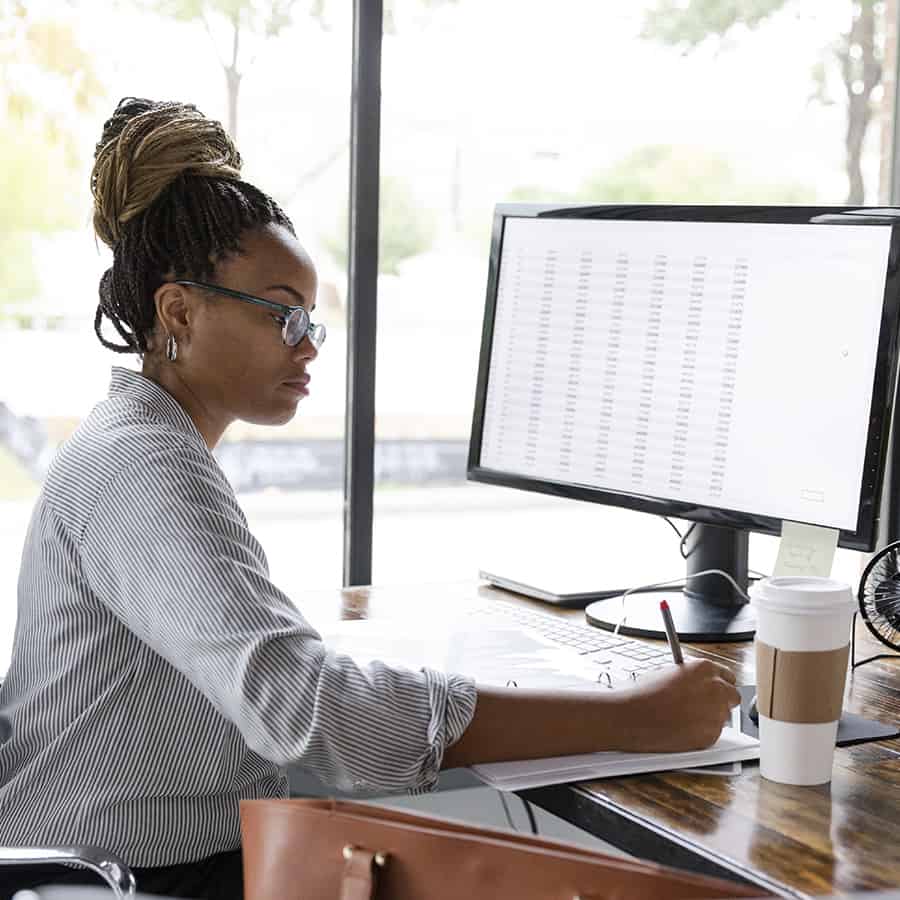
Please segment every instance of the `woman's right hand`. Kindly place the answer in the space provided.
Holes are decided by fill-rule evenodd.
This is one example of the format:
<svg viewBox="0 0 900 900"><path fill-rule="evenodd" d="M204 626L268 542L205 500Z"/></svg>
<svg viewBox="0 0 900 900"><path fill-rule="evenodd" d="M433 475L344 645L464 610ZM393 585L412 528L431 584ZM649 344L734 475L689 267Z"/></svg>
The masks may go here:
<svg viewBox="0 0 900 900"><path fill-rule="evenodd" d="M691 659L653 676L643 676L635 687L622 692L620 750L636 752L675 752L702 749L714 743L731 717L731 709L740 703L740 695L735 686L735 677L726 667L712 661Z"/></svg>
<svg viewBox="0 0 900 900"><path fill-rule="evenodd" d="M474 718L458 742L446 750L442 765L450 767L480 763L552 757L611 750L639 752L673 752L701 749L714 743L740 697L734 685L734 676L723 666L707 660L689 660L662 673L643 676L634 688L610 691L600 687L578 691L557 691L479 686Z"/></svg>

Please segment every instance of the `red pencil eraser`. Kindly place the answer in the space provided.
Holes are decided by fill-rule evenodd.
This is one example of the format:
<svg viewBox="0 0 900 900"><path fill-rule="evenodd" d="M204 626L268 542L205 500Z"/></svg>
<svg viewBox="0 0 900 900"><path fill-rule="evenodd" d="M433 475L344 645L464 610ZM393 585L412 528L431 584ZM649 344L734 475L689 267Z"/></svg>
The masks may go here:
<svg viewBox="0 0 900 900"><path fill-rule="evenodd" d="M670 609L666 600L662 600L661 602L660 600L660 608L663 609Z"/></svg>

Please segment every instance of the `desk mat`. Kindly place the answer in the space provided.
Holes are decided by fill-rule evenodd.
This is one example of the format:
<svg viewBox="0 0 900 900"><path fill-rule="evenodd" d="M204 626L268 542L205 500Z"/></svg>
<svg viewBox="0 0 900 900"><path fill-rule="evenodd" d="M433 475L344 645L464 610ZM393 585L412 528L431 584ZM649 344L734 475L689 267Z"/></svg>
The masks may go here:
<svg viewBox="0 0 900 900"><path fill-rule="evenodd" d="M844 712L839 721L836 746L845 746L872 741L888 739L900 736L900 727ZM742 685L737 687L741 695L741 728L744 733L758 738L758 728L748 716L750 703L756 692L756 685Z"/></svg>

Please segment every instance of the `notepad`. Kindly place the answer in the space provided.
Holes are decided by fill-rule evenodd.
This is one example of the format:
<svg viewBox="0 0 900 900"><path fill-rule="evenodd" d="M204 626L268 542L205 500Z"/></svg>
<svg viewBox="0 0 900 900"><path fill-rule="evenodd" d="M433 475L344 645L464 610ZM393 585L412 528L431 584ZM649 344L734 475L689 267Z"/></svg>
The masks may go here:
<svg viewBox="0 0 900 900"><path fill-rule="evenodd" d="M773 575L809 575L826 577L830 576L839 536L839 530L793 522L785 520L782 525L782 532Z"/></svg>
<svg viewBox="0 0 900 900"><path fill-rule="evenodd" d="M514 791L556 784L735 762L759 758L759 740L729 728L724 730L718 741L708 749L676 753L628 753L609 751L534 760L481 764L471 767L474 774L488 786L504 791Z"/></svg>

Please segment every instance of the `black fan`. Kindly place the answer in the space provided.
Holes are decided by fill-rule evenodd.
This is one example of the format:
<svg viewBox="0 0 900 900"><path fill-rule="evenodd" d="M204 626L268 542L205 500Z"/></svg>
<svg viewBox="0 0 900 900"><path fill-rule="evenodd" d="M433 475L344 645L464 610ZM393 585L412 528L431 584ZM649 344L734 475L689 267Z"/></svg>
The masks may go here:
<svg viewBox="0 0 900 900"><path fill-rule="evenodd" d="M894 650L900 651L900 540L887 545L873 557L865 569L861 578L858 596L859 607L863 619L870 632L880 641Z"/></svg>

